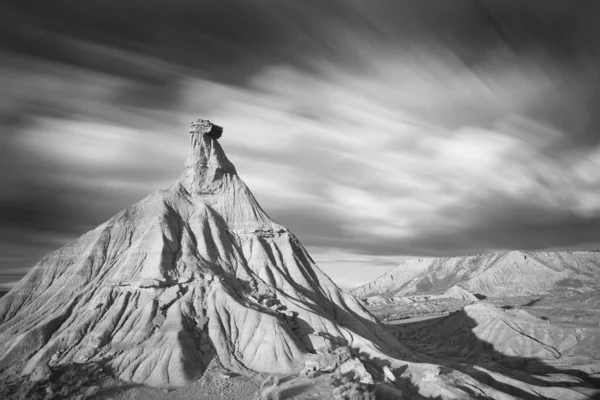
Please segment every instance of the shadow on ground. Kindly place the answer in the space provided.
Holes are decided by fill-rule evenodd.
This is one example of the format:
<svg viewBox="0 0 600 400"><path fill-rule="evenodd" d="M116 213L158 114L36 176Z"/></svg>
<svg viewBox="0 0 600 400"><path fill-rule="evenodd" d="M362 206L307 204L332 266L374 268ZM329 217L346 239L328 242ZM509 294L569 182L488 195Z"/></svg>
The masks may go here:
<svg viewBox="0 0 600 400"><path fill-rule="evenodd" d="M426 362L440 366L442 374L451 373L454 369L464 373L479 382L506 394L522 399L547 399L547 391L570 389L586 394L593 399L600 399L600 378L589 375L575 368L558 368L538 358L508 356L495 350L494 345L478 338L472 330L479 325L462 310L451 315L412 323L408 322L401 325L388 325L389 329L396 332L401 330L412 334L397 338L404 345L429 358ZM475 399L484 399L488 398L470 387L456 382L456 386L468 393ZM450 331L444 329L443 321L451 317L461 319L461 325ZM526 389L527 385L536 386L533 393ZM415 389L412 382L406 382L411 391ZM504 380L496 374L512 379ZM402 371L396 370L395 375L401 375Z"/></svg>

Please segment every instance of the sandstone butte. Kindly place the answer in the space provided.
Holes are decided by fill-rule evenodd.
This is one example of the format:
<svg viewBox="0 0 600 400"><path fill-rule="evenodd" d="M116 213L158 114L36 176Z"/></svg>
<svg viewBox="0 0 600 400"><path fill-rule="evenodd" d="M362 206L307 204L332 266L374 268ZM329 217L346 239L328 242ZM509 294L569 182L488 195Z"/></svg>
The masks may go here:
<svg viewBox="0 0 600 400"><path fill-rule="evenodd" d="M159 387L186 386L198 380L213 358L217 357L224 367L242 374L255 372L285 374L298 373L313 350L310 339L318 334L348 345L361 353L362 362L398 371L413 381L421 395L445 398L472 398L474 394L496 398L513 398L472 377L458 366L452 369L434 364L435 360L412 352L403 346L351 295L343 292L315 264L303 246L291 232L268 217L237 173L218 142L222 129L206 120L197 120L191 127L191 150L182 176L167 189L152 194L71 243L44 257L0 302L0 373L29 375L40 365L60 366L99 361L116 378ZM504 377L496 378L530 393L545 393L545 389ZM578 398L578 393L565 388L557 398Z"/></svg>

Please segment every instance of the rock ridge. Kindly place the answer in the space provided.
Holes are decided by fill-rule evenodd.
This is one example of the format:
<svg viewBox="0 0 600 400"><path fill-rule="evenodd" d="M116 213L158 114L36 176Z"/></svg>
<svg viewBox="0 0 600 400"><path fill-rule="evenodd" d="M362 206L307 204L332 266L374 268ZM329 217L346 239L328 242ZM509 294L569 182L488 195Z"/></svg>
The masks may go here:
<svg viewBox="0 0 600 400"><path fill-rule="evenodd" d="M551 290L594 290L600 275L600 252L590 251L535 252L518 250L463 256L407 260L396 268L383 274L351 292L358 297L384 296L439 295L456 286L463 288L474 295L497 296L529 295Z"/></svg>

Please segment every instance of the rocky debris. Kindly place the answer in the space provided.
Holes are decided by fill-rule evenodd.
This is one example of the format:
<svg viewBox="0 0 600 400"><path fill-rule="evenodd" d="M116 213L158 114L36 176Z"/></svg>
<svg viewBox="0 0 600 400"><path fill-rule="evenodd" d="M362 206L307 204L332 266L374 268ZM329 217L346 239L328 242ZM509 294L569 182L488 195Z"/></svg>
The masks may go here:
<svg viewBox="0 0 600 400"><path fill-rule="evenodd" d="M416 295L432 295L448 291L452 291L452 287L457 286L467 291L472 295L479 295L500 297L526 295L556 289L574 288L578 290L594 290L596 283L600 278L600 252L590 251L540 252L511 251L467 256L409 260L351 292L357 297L364 298L375 296L390 297ZM450 292L451 297L458 294Z"/></svg>
<svg viewBox="0 0 600 400"><path fill-rule="evenodd" d="M374 306L386 304L390 302L389 300L384 298L381 296L369 296L371 297L364 298L362 299L365 304L369 306Z"/></svg>
<svg viewBox="0 0 600 400"><path fill-rule="evenodd" d="M416 301L409 297L397 296L396 296L391 299L391 300L393 303L406 304L411 304L415 302Z"/></svg>
<svg viewBox="0 0 600 400"><path fill-rule="evenodd" d="M330 339L324 336L316 334L307 334L302 337L302 343L304 344L308 351L321 354L331 352L334 348L334 346Z"/></svg>
<svg viewBox="0 0 600 400"><path fill-rule="evenodd" d="M338 354L327 353L325 354L319 354L313 355L311 354L306 357L304 365L306 370L310 371L327 372L332 372L339 366L341 359Z"/></svg>
<svg viewBox="0 0 600 400"><path fill-rule="evenodd" d="M349 346L340 346L326 353L308 354L305 359L305 370L321 372L331 372L335 370L343 363L353 357L354 352Z"/></svg>
<svg viewBox="0 0 600 400"><path fill-rule="evenodd" d="M383 366L383 368L382 368L385 378L391 382L396 382L396 378L392 371L390 370L388 366Z"/></svg>
<svg viewBox="0 0 600 400"><path fill-rule="evenodd" d="M214 139L219 139L222 135L223 131L223 127L213 124L209 120L198 119L193 121L192 121L190 129L190 134L195 134L199 133L207 136Z"/></svg>
<svg viewBox="0 0 600 400"><path fill-rule="evenodd" d="M367 371L364 365L357 359L353 358L348 360L347 360L340 365L339 368L341 374L344 375L348 373L353 373L356 380L361 383L366 384L373 384L374 382L373 377Z"/></svg>
<svg viewBox="0 0 600 400"><path fill-rule="evenodd" d="M320 352L316 354L310 354L306 357L304 372L309 375L312 372L331 372L335 371L339 376L350 376L354 381L366 384L374 384L373 376L367 370L359 358L355 357L355 351L347 346L341 346L336 348L328 350L327 352Z"/></svg>
<svg viewBox="0 0 600 400"><path fill-rule="evenodd" d="M37 382L49 380L52 376L52 371L48 364L44 363L40 363L33 371L29 376L29 379L33 382Z"/></svg>

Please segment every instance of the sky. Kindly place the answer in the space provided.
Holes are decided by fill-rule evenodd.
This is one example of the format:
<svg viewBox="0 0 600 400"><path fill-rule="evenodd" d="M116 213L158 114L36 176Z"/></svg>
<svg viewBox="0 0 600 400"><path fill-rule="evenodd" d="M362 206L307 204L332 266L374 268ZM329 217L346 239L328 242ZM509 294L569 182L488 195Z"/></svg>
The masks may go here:
<svg viewBox="0 0 600 400"><path fill-rule="evenodd" d="M600 249L600 2L593 0L408 0L101 0L58 0L47 3L29 0L0 0L0 288L10 288L45 254L73 240L154 191L167 187L181 174L188 149L188 125L194 118L207 118L225 128L220 143L266 212L298 236L320 267L344 289L368 282L407 258L461 255L513 249L533 250Z"/></svg>

